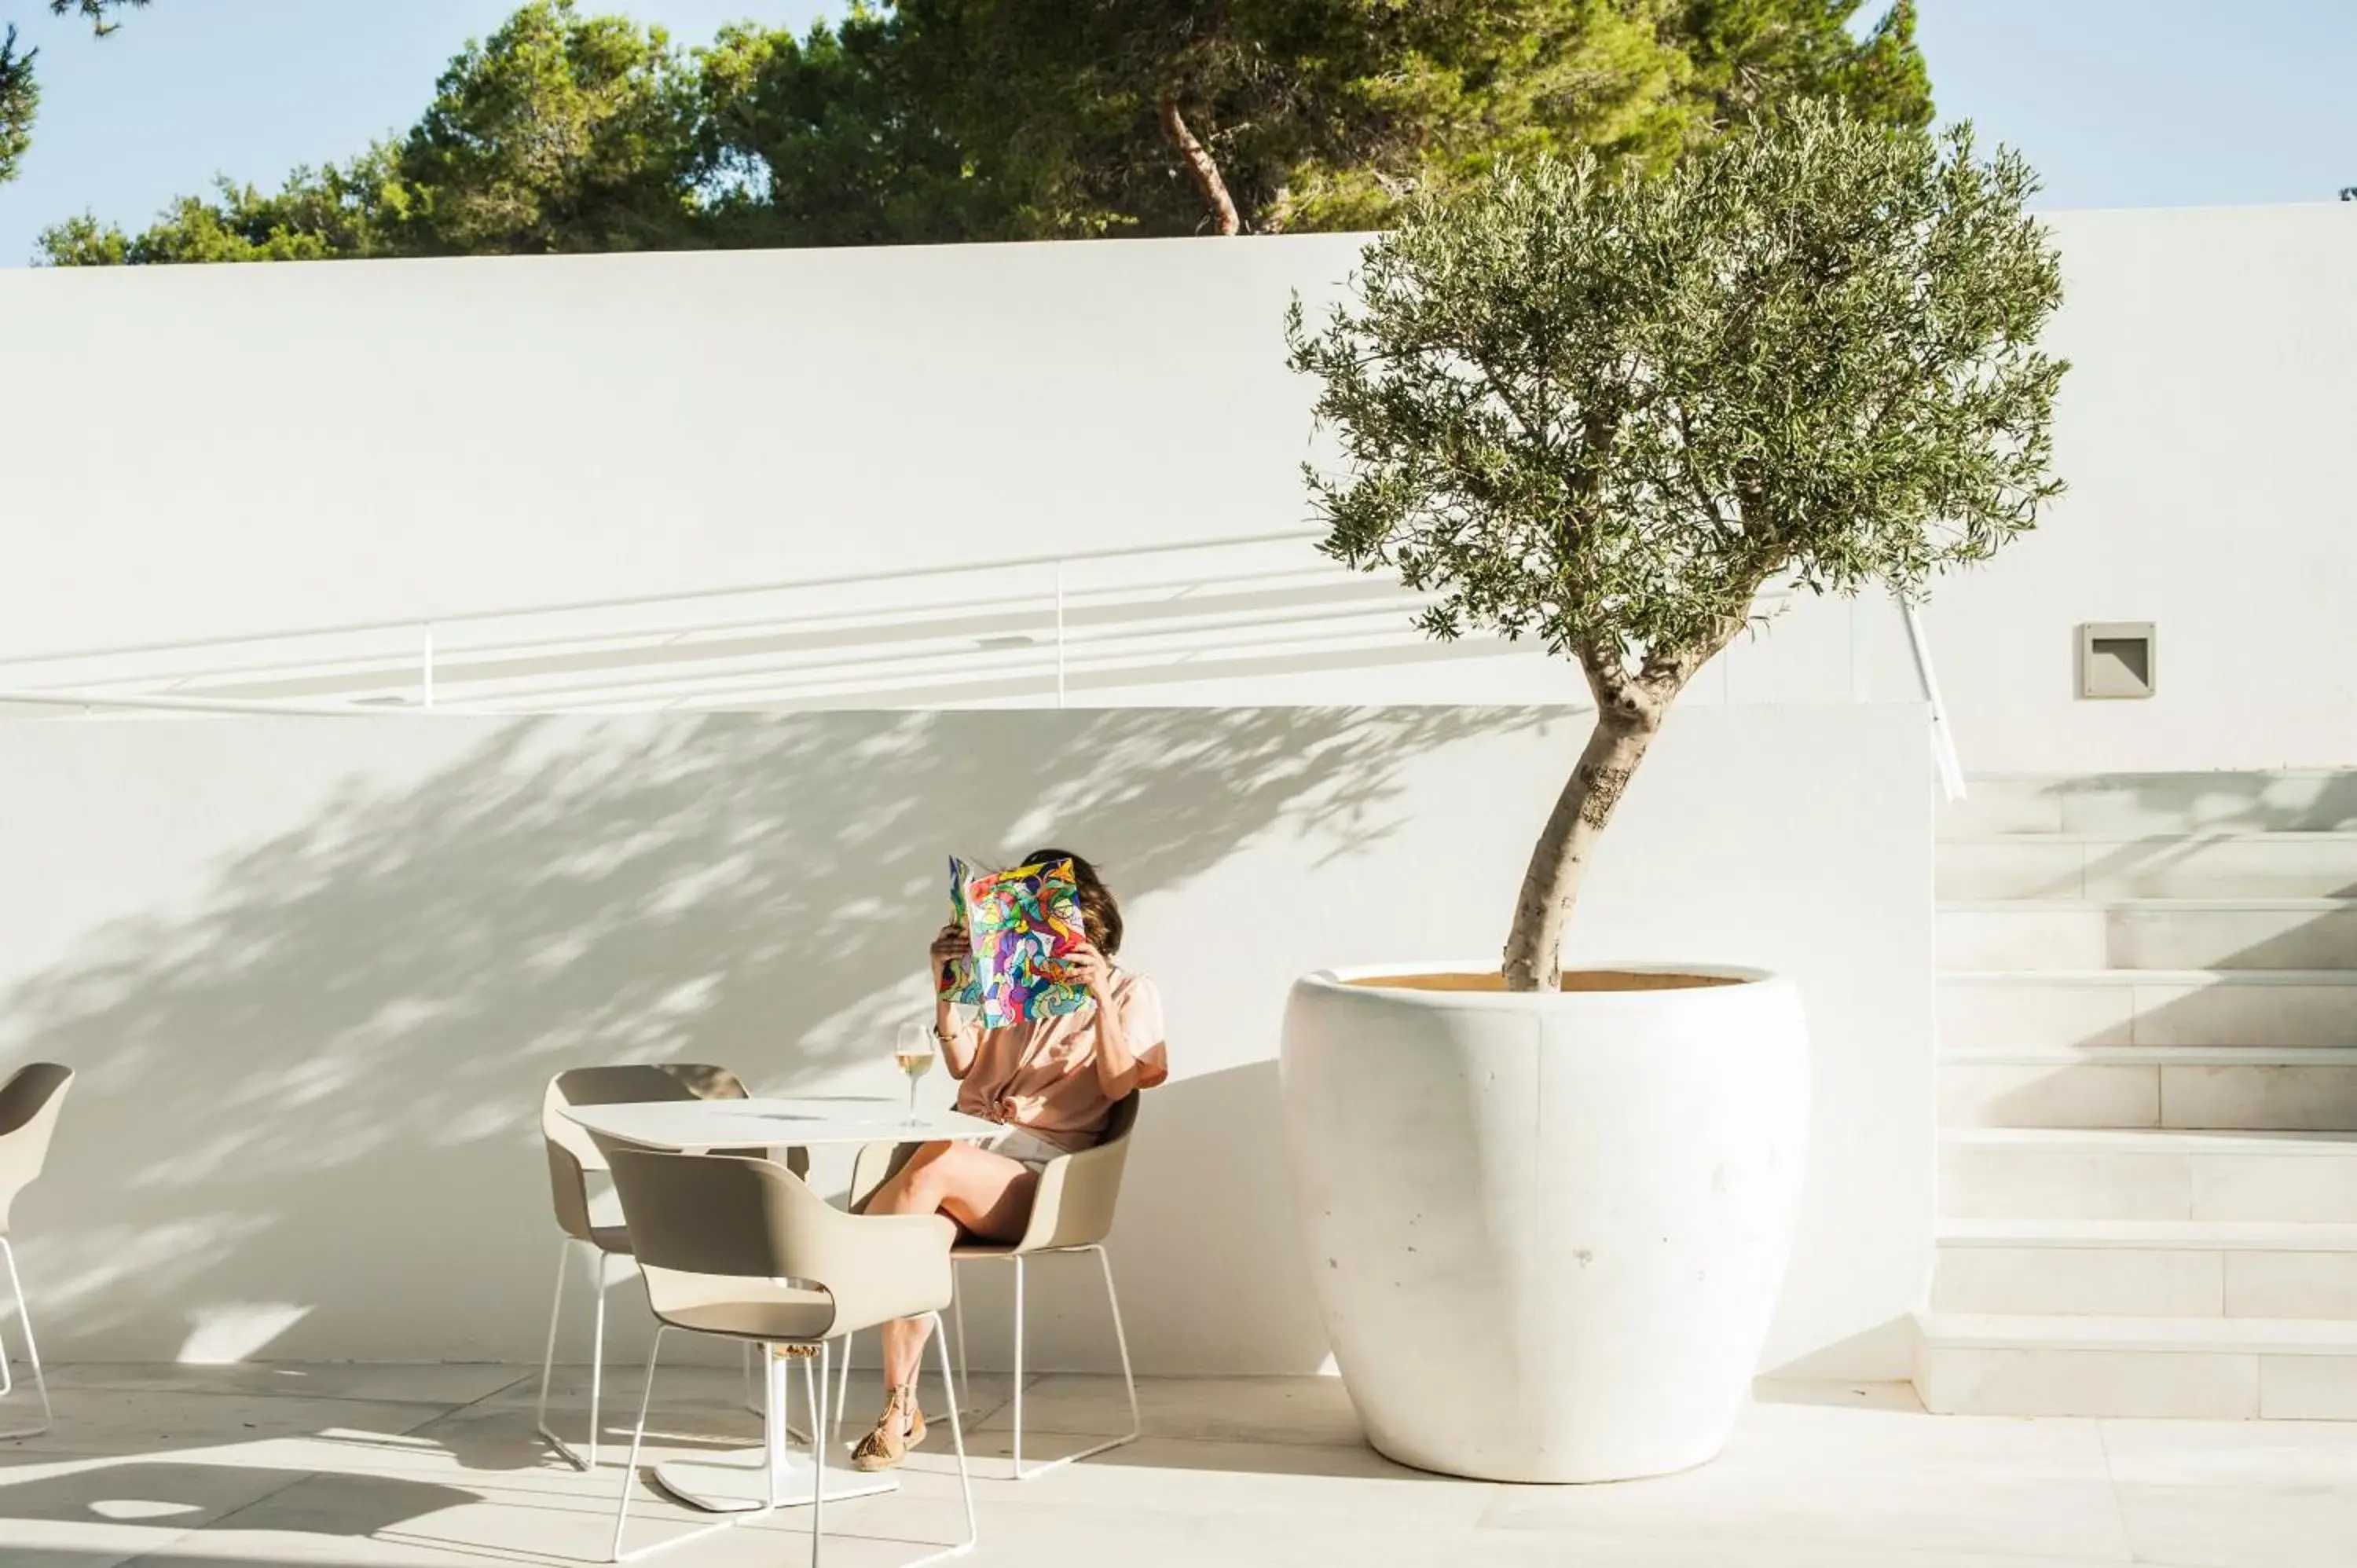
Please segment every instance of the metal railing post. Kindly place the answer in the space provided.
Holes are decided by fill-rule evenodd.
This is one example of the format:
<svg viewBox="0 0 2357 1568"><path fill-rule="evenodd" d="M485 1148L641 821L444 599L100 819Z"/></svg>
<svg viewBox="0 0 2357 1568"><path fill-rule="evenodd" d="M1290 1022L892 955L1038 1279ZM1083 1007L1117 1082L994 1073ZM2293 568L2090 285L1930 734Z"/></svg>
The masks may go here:
<svg viewBox="0 0 2357 1568"><path fill-rule="evenodd" d="M1063 563L1060 560L1055 567L1055 640L1057 707L1061 710L1066 704L1065 589Z"/></svg>
<svg viewBox="0 0 2357 1568"><path fill-rule="evenodd" d="M1951 802L1965 799L1966 786L1938 683L1927 638L1913 604L1902 596L1898 601L1906 628L1923 697L1929 705L1933 751L1945 795Z"/></svg>
<svg viewBox="0 0 2357 1568"><path fill-rule="evenodd" d="M435 634L433 623L427 621L423 628L422 660L421 665L422 707L432 710L436 703L435 682Z"/></svg>

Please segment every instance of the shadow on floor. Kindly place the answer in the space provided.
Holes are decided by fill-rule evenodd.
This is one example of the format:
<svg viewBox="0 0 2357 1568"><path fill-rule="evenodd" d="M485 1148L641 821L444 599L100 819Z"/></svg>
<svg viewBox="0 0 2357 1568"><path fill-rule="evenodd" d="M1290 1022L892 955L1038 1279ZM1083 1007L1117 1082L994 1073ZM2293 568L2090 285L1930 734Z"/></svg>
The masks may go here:
<svg viewBox="0 0 2357 1568"><path fill-rule="evenodd" d="M317 1477L316 1471L137 1459L0 1486L0 1517L15 1520L193 1528L236 1512L256 1499ZM339 1475L339 1507L332 1515L307 1512L300 1524L279 1527L297 1533L367 1537L396 1525L479 1500L478 1493L457 1487L385 1476ZM224 1509L225 1492L241 1499ZM13 1550L0 1560L16 1562Z"/></svg>

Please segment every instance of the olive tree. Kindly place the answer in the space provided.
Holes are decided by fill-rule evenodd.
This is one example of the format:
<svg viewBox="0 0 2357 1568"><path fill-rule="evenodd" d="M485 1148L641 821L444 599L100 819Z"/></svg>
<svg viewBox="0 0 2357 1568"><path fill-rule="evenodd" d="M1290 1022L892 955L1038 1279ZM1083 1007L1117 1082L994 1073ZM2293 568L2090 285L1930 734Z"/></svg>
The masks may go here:
<svg viewBox="0 0 2357 1568"><path fill-rule="evenodd" d="M2047 231L2023 210L2035 177L2008 150L1980 160L1968 126L1934 135L1859 123L1830 106L1808 104L1698 147L1666 173L1609 172L1588 156L1509 167L1463 195L1426 199L1367 247L1344 302L1313 330L1296 298L1286 324L1293 367L1320 381L1315 412L1339 446L1335 461L1305 469L1329 554L1361 571L1389 570L1431 598L1420 624L1442 639L1473 629L1536 639L1585 671L1598 722L1538 840L1519 893L1502 961L1510 989L1555 987L1563 932L1596 844L1674 702L1697 671L1758 618L1760 589L1772 581L1843 596L1877 584L1911 599L1943 569L1983 559L2033 523L2061 486L2050 471L2051 402L2066 365L2036 347L2061 289Z"/></svg>

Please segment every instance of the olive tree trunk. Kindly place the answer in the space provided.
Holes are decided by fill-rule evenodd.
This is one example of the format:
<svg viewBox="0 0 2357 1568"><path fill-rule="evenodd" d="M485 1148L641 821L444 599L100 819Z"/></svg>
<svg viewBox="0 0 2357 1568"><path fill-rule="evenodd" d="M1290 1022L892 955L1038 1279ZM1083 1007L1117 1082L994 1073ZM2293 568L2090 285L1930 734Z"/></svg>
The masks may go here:
<svg viewBox="0 0 2357 1568"><path fill-rule="evenodd" d="M1517 991L1553 990L1559 986L1561 940L1596 845L1658 730L1667 704L1624 702L1603 704L1595 727L1535 845L1519 893L1502 961L1507 989Z"/></svg>

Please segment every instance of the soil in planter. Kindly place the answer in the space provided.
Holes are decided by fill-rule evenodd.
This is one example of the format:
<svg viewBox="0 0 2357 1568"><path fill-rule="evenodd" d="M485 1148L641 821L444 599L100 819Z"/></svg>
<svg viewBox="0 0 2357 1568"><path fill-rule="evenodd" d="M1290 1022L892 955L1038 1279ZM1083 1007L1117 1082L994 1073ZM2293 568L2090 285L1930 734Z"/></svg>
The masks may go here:
<svg viewBox="0 0 2357 1568"><path fill-rule="evenodd" d="M1560 978L1560 989L1565 993L1657 991L1717 987L1745 983L1740 978L1674 972L1598 970L1565 972ZM1453 992L1504 992L1504 977L1496 972L1457 972L1364 977L1347 982L1352 985L1366 988Z"/></svg>

